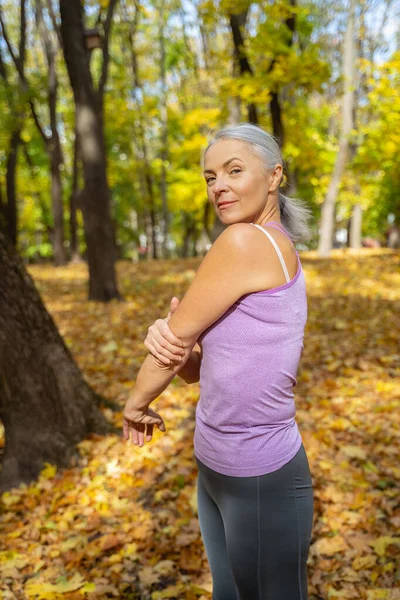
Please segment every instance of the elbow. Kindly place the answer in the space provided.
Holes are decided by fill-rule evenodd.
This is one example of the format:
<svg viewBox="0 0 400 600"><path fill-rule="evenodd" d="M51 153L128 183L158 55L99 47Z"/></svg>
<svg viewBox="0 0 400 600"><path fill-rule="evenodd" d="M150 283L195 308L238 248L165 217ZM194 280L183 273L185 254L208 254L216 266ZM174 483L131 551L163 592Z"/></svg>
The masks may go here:
<svg viewBox="0 0 400 600"><path fill-rule="evenodd" d="M200 381L200 378L198 377L192 377L186 376L188 377L181 376L181 378L186 382L184 383L191 384L196 383ZM178 374L179 376L179 373Z"/></svg>

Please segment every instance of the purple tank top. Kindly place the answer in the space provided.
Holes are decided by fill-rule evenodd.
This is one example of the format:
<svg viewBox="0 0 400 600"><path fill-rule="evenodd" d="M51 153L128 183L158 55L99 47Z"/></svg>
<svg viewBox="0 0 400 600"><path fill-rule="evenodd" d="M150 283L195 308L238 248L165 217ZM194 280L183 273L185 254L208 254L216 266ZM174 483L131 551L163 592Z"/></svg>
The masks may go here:
<svg viewBox="0 0 400 600"><path fill-rule="evenodd" d="M295 418L295 408L293 388L297 383L296 376L303 347L304 330L307 318L306 284L299 256L297 250L298 270L291 282L283 258L278 247L277 252L286 276L287 284L275 288L247 294L238 299L221 317L202 333L199 338L203 351L200 372L200 398L196 408L196 422L194 438L194 452L198 459L211 469L226 475L241 477L262 475L279 469L295 456L303 443ZM280 231L289 237L283 228L276 224Z"/></svg>

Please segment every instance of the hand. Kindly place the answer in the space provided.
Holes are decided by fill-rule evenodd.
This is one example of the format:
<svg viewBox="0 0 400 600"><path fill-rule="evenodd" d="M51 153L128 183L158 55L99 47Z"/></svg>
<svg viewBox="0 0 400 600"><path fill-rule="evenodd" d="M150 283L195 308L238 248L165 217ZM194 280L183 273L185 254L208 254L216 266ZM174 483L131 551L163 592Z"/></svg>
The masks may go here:
<svg viewBox="0 0 400 600"><path fill-rule="evenodd" d="M153 355L164 364L171 364L171 362L177 362L181 361L184 354L183 345L180 339L173 334L168 325L169 320L177 308L180 301L176 296L171 299L170 310L166 318L156 320L148 329L148 333L146 338L144 344L149 351Z"/></svg>
<svg viewBox="0 0 400 600"><path fill-rule="evenodd" d="M151 409L140 409L129 406L129 400L127 401L123 416L123 437L129 441L130 437L131 437L133 443L141 448L144 444L145 430L146 428L146 441L150 442L152 438L154 425L157 425L161 432L165 432L166 430L165 424L161 416Z"/></svg>

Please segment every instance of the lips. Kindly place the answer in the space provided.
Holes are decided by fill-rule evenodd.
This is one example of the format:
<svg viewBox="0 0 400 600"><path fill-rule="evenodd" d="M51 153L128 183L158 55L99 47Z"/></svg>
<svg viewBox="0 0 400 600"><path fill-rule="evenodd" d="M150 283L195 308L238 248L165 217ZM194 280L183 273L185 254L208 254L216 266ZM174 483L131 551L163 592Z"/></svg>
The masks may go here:
<svg viewBox="0 0 400 600"><path fill-rule="evenodd" d="M218 208L222 208L222 207L230 205L236 202L237 201L227 201L225 202L221 202L217 204Z"/></svg>

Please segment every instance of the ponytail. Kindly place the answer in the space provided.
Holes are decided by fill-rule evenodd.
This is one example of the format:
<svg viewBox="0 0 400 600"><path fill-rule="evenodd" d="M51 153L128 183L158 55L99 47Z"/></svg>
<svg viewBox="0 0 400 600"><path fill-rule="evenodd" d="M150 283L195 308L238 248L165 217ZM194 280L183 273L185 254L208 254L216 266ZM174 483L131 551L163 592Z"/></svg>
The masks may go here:
<svg viewBox="0 0 400 600"><path fill-rule="evenodd" d="M280 219L282 224L288 232L293 241L301 241L306 242L310 240L311 236L310 226L309 223L313 216L311 210L303 200L291 198L287 197L279 191L279 201Z"/></svg>

